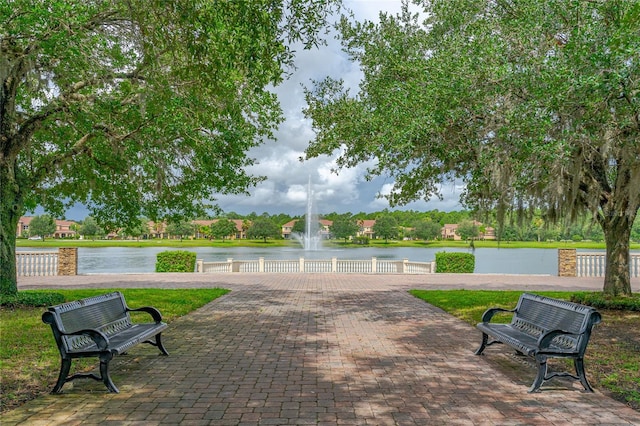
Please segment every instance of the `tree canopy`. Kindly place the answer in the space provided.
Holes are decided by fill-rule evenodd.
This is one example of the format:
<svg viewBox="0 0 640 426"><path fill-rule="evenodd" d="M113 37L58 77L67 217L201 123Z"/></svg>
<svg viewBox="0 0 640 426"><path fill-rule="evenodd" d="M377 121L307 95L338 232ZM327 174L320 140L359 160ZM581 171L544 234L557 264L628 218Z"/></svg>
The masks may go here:
<svg viewBox="0 0 640 426"><path fill-rule="evenodd" d="M29 235L33 237L37 236L42 237L43 241L47 237L53 234L56 230L56 224L54 219L49 215L46 214L42 215L33 217L29 225Z"/></svg>
<svg viewBox="0 0 640 426"><path fill-rule="evenodd" d="M210 229L211 236L214 238L219 238L223 240L227 237L235 236L237 232L237 228L235 223L231 220L226 218L221 218L211 224Z"/></svg>
<svg viewBox="0 0 640 426"><path fill-rule="evenodd" d="M419 238L426 240L433 240L437 238L441 237L442 228L439 224L434 222L430 220L423 219L414 224L414 235Z"/></svg>
<svg viewBox="0 0 640 426"><path fill-rule="evenodd" d="M132 220L141 215L157 220L177 216L196 217L207 209L219 193L242 193L261 179L244 171L254 162L245 153L270 136L283 117L275 95L267 89L280 82L293 61L292 41L312 46L328 15L338 6L339 0L310 2L281 0L269 1L176 0L169 3L155 0L69 0L63 1L17 0L0 3L0 256L3 266L0 276L0 292L17 292L15 266L15 237L17 221L24 211L40 205L56 216L75 201L84 203L101 225L109 229L116 219Z"/></svg>
<svg viewBox="0 0 640 426"><path fill-rule="evenodd" d="M181 240L185 237L191 236L195 231L195 225L191 221L185 220L173 220L166 225L166 231L170 237L174 237L178 236Z"/></svg>
<svg viewBox="0 0 640 426"><path fill-rule="evenodd" d="M345 51L360 64L364 76L357 94L351 94L342 81L329 78L318 82L306 92L308 107L304 113L313 120L316 137L307 150L308 158L341 149L338 165L344 168L375 159L370 175L386 174L395 179L395 187L388 197L393 205L438 195L442 179L460 179L467 185L461 201L474 210L497 210L500 223L508 210L526 214L538 209L547 220L570 220L588 212L603 230L607 247L607 263L604 291L613 294L631 294L628 259L630 231L640 205L640 60L640 1L615 0L598 2L534 1L435 0L413 2L421 7L422 14L411 13L407 2L398 16L382 14L378 23L341 21L340 28Z"/></svg>
<svg viewBox="0 0 640 426"><path fill-rule="evenodd" d="M347 213L348 214L336 215L330 228L331 234L336 238L345 239L345 244L350 237L355 237L359 230L359 226L356 220L352 215Z"/></svg>
<svg viewBox="0 0 640 426"><path fill-rule="evenodd" d="M99 226L96 220L91 216L87 216L84 220L80 229L81 234L86 237L94 237L98 235L104 234L104 232Z"/></svg>
<svg viewBox="0 0 640 426"><path fill-rule="evenodd" d="M281 228L272 220L268 218L264 217L257 217L253 222L247 231L247 236L250 238L262 238L266 244L267 238L278 238L281 234Z"/></svg>
<svg viewBox="0 0 640 426"><path fill-rule="evenodd" d="M380 237L385 239L387 243L389 238L396 238L398 234L398 225L396 220L393 216L389 214L385 214L376 219L376 221L371 230L375 233L376 237Z"/></svg>
<svg viewBox="0 0 640 426"><path fill-rule="evenodd" d="M464 240L468 240L476 238L479 236L480 231L477 224L472 221L464 221L459 224L456 233Z"/></svg>
<svg viewBox="0 0 640 426"><path fill-rule="evenodd" d="M145 218L139 217L135 220L127 223L125 227L120 230L121 235L133 237L137 239L145 235L149 235L150 231L149 227L148 222Z"/></svg>

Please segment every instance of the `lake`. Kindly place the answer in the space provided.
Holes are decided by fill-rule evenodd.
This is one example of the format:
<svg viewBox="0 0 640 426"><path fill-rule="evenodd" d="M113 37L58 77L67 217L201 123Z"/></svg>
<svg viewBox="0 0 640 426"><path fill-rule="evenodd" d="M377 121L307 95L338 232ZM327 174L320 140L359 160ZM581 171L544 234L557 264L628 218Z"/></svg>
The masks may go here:
<svg viewBox="0 0 640 426"><path fill-rule="evenodd" d="M367 247L306 251L302 249L285 248L233 247L226 248L214 247L181 248L180 250L196 252L197 258L206 261L225 261L229 258L240 260L254 260L260 257L267 259L297 259L301 257L315 259L329 259L333 257L352 260L376 258L381 259L405 259L424 262L433 261L437 252L465 252L474 253L476 260L475 273L522 274L534 274L557 275L557 249L503 248L478 248L473 251L469 249L397 247L391 248ZM116 247L100 248L88 248L80 247L78 251L78 274L120 273L145 273L154 272L157 252L178 249L163 247L139 248ZM18 251L35 251L28 248L19 248Z"/></svg>

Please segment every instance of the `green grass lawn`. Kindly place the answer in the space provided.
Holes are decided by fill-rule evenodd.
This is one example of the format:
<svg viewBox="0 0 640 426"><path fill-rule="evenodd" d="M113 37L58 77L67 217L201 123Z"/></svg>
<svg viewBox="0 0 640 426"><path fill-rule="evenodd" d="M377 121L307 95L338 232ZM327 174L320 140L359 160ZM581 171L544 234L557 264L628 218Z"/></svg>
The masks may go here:
<svg viewBox="0 0 640 426"><path fill-rule="evenodd" d="M43 307L13 309L2 306L0 313L0 411L10 409L28 400L50 391L55 383L60 366L60 356L49 325L43 323L40 316L47 309ZM129 307L134 308L145 306L153 306L160 310L164 321L170 323L177 318L194 310L227 293L228 289L119 289L124 295ZM84 289L82 290L55 290L64 296L66 301L70 301L114 291L105 289ZM78 359L73 362L74 371L95 367L96 359ZM133 320L148 322L152 319L147 313L132 313ZM47 291L24 291L34 293Z"/></svg>
<svg viewBox="0 0 640 426"><path fill-rule="evenodd" d="M587 376L591 384L597 389L610 392L613 397L640 411L640 312L603 309L598 309L603 317L603 322L595 327L585 356L585 361ZM470 324L474 325L481 321L482 314L489 308L496 307L511 309L515 307L522 291L458 290L412 290L410 293L430 304L438 307ZM570 300L574 292L531 292L549 297L566 300ZM498 322L509 322L512 313L496 315L491 321ZM476 344L480 345L480 333Z"/></svg>

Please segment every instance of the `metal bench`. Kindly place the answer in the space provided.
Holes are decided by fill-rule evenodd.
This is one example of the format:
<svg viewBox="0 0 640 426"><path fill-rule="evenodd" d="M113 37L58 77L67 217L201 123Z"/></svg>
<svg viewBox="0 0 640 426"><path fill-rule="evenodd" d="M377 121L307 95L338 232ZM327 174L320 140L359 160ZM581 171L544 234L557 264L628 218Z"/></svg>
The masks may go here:
<svg viewBox="0 0 640 426"><path fill-rule="evenodd" d="M122 354L138 343L148 343L159 348L163 355L169 355L161 341L161 333L167 326L158 310L152 307L144 307L137 309L128 308L123 295L119 291L101 295L49 307L42 317L44 323L50 324L61 356L61 366L59 376L52 393L59 393L64 384L77 378L90 378L103 382L110 392L119 393L118 389L109 376L109 363L114 356ZM91 373L80 373L69 376L72 358L98 357L100 361L100 377ZM148 312L153 317L154 323L132 323L129 312L139 312Z"/></svg>
<svg viewBox="0 0 640 426"><path fill-rule="evenodd" d="M482 331L482 343L475 353L480 356L487 346L497 343L504 343L513 348L519 353L534 358L537 364L537 376L528 392L538 391L542 383L556 376L569 377L579 380L587 391L594 392L587 380L584 368L584 354L594 325L600 323L602 317L594 308L569 302L526 293L521 295L515 309L510 310L499 308L488 309L483 315L481 323L477 324L477 328ZM575 369L575 375L568 372L554 372L547 375L547 359L552 357L572 358ZM489 323L497 312L513 312L511 323L507 324Z"/></svg>

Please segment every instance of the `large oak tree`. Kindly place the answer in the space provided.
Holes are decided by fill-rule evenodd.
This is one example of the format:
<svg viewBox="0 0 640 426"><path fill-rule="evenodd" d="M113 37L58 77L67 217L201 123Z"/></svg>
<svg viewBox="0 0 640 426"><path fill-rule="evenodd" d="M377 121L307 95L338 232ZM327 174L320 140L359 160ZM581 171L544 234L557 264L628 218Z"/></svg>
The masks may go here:
<svg viewBox="0 0 640 426"><path fill-rule="evenodd" d="M83 202L102 224L124 223L143 215L154 220L180 215L197 216L217 194L244 192L259 179L244 172L253 161L245 153L270 135L282 116L276 97L267 88L280 82L293 59L289 44L297 41L308 47L314 44L319 30L340 1L264 0L231 1L225 0L9 0L0 3L0 293L16 293L15 243L17 219L27 210L39 205L56 215L73 202Z"/></svg>
<svg viewBox="0 0 640 426"><path fill-rule="evenodd" d="M636 0L581 1L549 0L433 0L415 2L423 13L413 14L406 2L400 15L381 15L379 23L342 20L339 26L345 51L360 64L364 76L357 94L352 94L340 80L326 78L307 91L307 116L312 119L317 135L306 152L309 157L341 150L338 165L346 168L375 158L376 162L369 175L387 174L395 178L395 187L389 198L393 205L436 195L443 179L463 179L467 185L462 199L469 207L497 211L502 222L505 212L541 210L548 219L571 219L588 211L602 228L606 242L607 260L604 291L611 294L630 294L629 255L630 232L640 204L640 2Z"/></svg>

